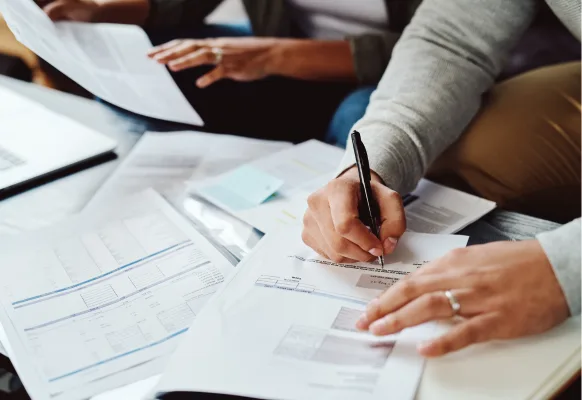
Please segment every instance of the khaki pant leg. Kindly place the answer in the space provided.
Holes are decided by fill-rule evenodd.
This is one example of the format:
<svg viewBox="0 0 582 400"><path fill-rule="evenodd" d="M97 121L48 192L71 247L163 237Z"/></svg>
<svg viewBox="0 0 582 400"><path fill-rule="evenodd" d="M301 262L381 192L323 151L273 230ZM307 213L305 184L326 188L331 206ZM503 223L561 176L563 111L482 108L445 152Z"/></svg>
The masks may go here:
<svg viewBox="0 0 582 400"><path fill-rule="evenodd" d="M575 62L537 69L496 85L484 100L482 109L463 135L433 165L427 175L429 179L479 195L497 202L499 207L561 222L567 221L580 216L581 196L581 154L580 150L581 120L580 92L581 82L580 62Z"/></svg>

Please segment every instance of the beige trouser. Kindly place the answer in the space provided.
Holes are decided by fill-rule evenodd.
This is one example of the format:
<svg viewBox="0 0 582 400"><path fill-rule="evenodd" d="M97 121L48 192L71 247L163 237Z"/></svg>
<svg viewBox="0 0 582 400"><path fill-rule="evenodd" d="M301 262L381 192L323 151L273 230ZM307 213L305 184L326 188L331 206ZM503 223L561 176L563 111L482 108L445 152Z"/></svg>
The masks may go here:
<svg viewBox="0 0 582 400"><path fill-rule="evenodd" d="M497 202L499 207L561 222L565 222L581 215L581 111L580 98L581 80L580 61L538 69L500 83L494 87L484 100L483 107L461 138L446 151L432 166L427 177L438 182L470 192Z"/></svg>

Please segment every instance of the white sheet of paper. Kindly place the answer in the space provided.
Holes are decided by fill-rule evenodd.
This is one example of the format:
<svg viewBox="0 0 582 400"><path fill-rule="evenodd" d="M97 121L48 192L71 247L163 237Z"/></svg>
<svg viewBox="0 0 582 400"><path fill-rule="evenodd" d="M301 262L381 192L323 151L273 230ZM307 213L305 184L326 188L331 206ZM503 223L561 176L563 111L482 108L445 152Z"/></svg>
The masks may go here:
<svg viewBox="0 0 582 400"><path fill-rule="evenodd" d="M407 229L414 232L446 234L454 233L459 231L491 211L496 207L495 202L437 184L423 178L411 195L405 198L406 208Z"/></svg>
<svg viewBox="0 0 582 400"><path fill-rule="evenodd" d="M49 229L2 241L0 249L0 264L2 303L0 318L11 348L10 355L29 393L35 399L80 399L161 373L163 364L155 361L171 352L205 303L220 286L233 269L232 265L203 237L156 193L150 190L128 198L111 209L105 204L101 209L82 214Z"/></svg>
<svg viewBox="0 0 582 400"><path fill-rule="evenodd" d="M168 198L183 193L187 186L187 182L214 177L258 158L264 157L290 147L291 143L262 140L226 135L190 131L161 133L146 132L123 162L99 190L86 207L87 208L133 193L152 188Z"/></svg>
<svg viewBox="0 0 582 400"><path fill-rule="evenodd" d="M406 233L401 240L398 250L386 260L385 270L374 264L339 264L323 260L301 242L299 227L288 227L266 237L243 262L221 291L208 303L171 359L156 389L157 393L176 391L209 392L269 399L273 398L289 400L312 398L327 399L412 399L422 372L424 361L415 350L418 341L431 336L434 327L429 324L379 339L366 333L354 332L355 321L369 301L403 276L454 248L466 246L468 237Z"/></svg>
<svg viewBox="0 0 582 400"><path fill-rule="evenodd" d="M32 0L1 0L0 9L9 27L18 40L63 73L93 94L118 106L133 112L150 117L203 126L203 121L185 98L165 67L147 58L146 53L152 46L145 32L138 26L115 24L92 24L72 22L61 22L54 24Z"/></svg>

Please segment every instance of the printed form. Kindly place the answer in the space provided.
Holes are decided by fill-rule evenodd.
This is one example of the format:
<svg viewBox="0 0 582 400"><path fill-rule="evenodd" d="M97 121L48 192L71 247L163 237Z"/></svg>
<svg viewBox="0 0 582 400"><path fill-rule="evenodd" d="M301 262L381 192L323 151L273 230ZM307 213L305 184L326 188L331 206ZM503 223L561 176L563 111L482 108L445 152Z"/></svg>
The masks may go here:
<svg viewBox="0 0 582 400"><path fill-rule="evenodd" d="M129 198L113 211L96 210L72 219L53 228L6 241L0 250L0 274L5 278L0 285L3 309L0 319L5 330L10 355L28 392L35 399L80 399L160 373L163 365L154 361L171 353L202 307L233 269L231 264L156 193L150 190Z"/></svg>
<svg viewBox="0 0 582 400"><path fill-rule="evenodd" d="M321 258L301 243L299 227L289 227L266 236L199 316L171 359L155 391L159 394L178 391L215 393L271 399L413 399L425 361L416 351L417 342L433 335L434 325L427 324L390 336L376 338L367 333L355 332L355 323L369 301L404 276L454 248L465 247L468 238L464 236L436 235L405 233L394 255L387 257L385 269L375 264L337 264ZM205 361L201 363L191 362L197 359Z"/></svg>
<svg viewBox="0 0 582 400"><path fill-rule="evenodd" d="M228 185L228 174L193 185L191 189L209 201L265 233L276 231L281 226L301 224L303 216L307 208L307 199L309 195L324 186L332 179L343 156L344 151L336 147L314 140L310 140L270 156L247 164L284 182L283 187L276 192L274 196L260 205L244 209L237 209L232 206L232 194ZM406 212L407 224L410 232L448 234L457 232L494 209L496 203L422 179L414 192L403 197ZM252 186L250 181L247 186Z"/></svg>
<svg viewBox="0 0 582 400"><path fill-rule="evenodd" d="M127 110L150 117L195 125L203 125L203 121L189 103L173 80L166 68L147 57L147 52L152 46L145 32L139 26L115 24L94 24L71 22L53 23L32 0L0 0L0 10L9 27L19 41L63 73L96 96Z"/></svg>

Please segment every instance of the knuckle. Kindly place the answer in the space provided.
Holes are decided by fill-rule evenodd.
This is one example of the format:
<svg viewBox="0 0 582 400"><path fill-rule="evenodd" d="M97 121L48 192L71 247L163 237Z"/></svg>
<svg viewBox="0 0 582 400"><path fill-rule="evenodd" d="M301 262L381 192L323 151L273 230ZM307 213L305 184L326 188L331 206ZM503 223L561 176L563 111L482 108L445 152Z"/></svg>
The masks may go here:
<svg viewBox="0 0 582 400"><path fill-rule="evenodd" d="M307 201L308 207L311 209L316 209L319 203L319 200L320 196L319 191L317 192L315 192L308 196Z"/></svg>
<svg viewBox="0 0 582 400"><path fill-rule="evenodd" d="M434 312L435 312L442 309L444 299L442 295L438 293L431 293L427 298L427 307L429 311Z"/></svg>
<svg viewBox="0 0 582 400"><path fill-rule="evenodd" d="M355 222L355 220L349 219L341 219L336 225L336 230L339 234L344 236L348 234L353 230Z"/></svg>
<svg viewBox="0 0 582 400"><path fill-rule="evenodd" d="M404 297L408 299L412 298L416 295L417 285L411 280L403 280L400 285L400 289Z"/></svg>
<svg viewBox="0 0 582 400"><path fill-rule="evenodd" d="M301 236L303 243L310 247L311 247L311 238L310 236L305 229L304 229Z"/></svg>
<svg viewBox="0 0 582 400"><path fill-rule="evenodd" d="M398 332L402 330L404 328L404 324L402 320L398 317L394 317L387 318L386 325L390 331L394 332Z"/></svg>
<svg viewBox="0 0 582 400"><path fill-rule="evenodd" d="M452 250L447 253L446 258L448 262L454 263L460 260L466 255L467 249L465 248L458 248Z"/></svg>
<svg viewBox="0 0 582 400"><path fill-rule="evenodd" d="M339 238L333 238L330 242L330 246L332 250L333 250L337 253L342 253L346 250L347 246L347 242L345 239Z"/></svg>

